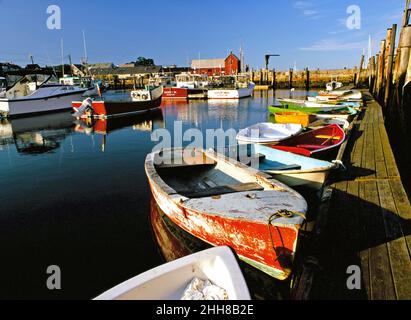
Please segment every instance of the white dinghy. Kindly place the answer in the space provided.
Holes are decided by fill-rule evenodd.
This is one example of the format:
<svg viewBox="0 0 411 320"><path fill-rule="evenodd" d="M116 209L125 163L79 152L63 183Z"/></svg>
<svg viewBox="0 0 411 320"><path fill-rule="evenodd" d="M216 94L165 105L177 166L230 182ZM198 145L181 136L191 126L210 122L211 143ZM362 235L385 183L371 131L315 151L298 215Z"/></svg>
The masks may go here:
<svg viewBox="0 0 411 320"><path fill-rule="evenodd" d="M251 300L250 294L246 283L236 258L229 247L216 247L175 261L161 266L134 278L118 286L96 298L95 300L158 300L173 301L186 299L197 300L211 299L218 300L221 295L225 296L227 300Z"/></svg>
<svg viewBox="0 0 411 320"><path fill-rule="evenodd" d="M241 130L237 136L237 140L241 143L249 143L266 144L277 143L285 140L291 137L299 134L303 131L303 127L299 124L290 124L268 123L260 123L242 130Z"/></svg>

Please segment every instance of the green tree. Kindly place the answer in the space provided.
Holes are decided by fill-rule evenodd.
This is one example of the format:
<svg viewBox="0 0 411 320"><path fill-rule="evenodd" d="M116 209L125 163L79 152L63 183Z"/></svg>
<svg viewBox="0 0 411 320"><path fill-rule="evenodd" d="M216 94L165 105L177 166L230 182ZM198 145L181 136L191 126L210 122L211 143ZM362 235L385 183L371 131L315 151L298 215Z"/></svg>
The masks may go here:
<svg viewBox="0 0 411 320"><path fill-rule="evenodd" d="M144 57L139 57L136 62L136 65L141 66L155 66L154 60L152 59L148 59Z"/></svg>

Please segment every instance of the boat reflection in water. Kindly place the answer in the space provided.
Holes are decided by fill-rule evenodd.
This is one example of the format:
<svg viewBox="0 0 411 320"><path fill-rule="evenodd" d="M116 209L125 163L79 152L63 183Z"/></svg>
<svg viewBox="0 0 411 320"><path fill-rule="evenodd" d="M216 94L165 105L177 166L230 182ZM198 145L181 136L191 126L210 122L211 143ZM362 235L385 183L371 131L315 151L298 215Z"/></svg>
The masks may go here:
<svg viewBox="0 0 411 320"><path fill-rule="evenodd" d="M152 197L151 202L151 209L150 216L154 237L166 262L170 262L178 259L207 249L212 246L195 237L185 231L172 222L162 211ZM289 298L289 282L279 281L252 267L240 261L240 265L243 272L252 296L256 299L262 300L285 299Z"/></svg>
<svg viewBox="0 0 411 320"><path fill-rule="evenodd" d="M160 127L163 127L164 122L162 112L161 110L156 110L148 114L106 119L95 119L91 118L85 119L80 119L75 121L75 131L78 133L83 133L91 136L98 135L102 135L102 152L105 152L107 147L107 138L109 134L127 127L132 127L134 131L147 132L151 132Z"/></svg>
<svg viewBox="0 0 411 320"><path fill-rule="evenodd" d="M70 113L66 112L62 112L58 113L44 115L12 119L13 120L0 120L0 150L5 146L15 144L18 153L28 155L38 155L52 152L60 148L62 143L73 131L73 119Z"/></svg>

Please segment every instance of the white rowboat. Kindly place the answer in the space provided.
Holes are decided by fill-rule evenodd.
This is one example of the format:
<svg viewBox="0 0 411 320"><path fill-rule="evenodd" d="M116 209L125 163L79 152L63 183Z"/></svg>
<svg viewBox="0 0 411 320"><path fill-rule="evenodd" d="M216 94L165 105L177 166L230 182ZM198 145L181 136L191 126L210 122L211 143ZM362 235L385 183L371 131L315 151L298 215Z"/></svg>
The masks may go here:
<svg viewBox="0 0 411 320"><path fill-rule="evenodd" d="M96 298L95 300L164 300L168 301L175 300L181 300L187 287L194 278L198 278L202 280L209 280L215 285L223 289L227 292L229 300L251 300L250 294L246 283L236 258L230 248L226 247L216 247L175 261L164 265L142 274L117 286Z"/></svg>

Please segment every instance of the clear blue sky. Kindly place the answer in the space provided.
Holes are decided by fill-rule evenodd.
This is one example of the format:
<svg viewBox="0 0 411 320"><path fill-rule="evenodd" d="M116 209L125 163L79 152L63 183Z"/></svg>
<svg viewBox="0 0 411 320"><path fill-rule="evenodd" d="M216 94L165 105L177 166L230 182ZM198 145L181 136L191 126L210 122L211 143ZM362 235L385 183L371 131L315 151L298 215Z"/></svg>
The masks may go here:
<svg viewBox="0 0 411 320"><path fill-rule="evenodd" d="M237 53L242 42L246 56L246 63L255 68L263 66L264 53L278 53L282 56L272 60L271 67L286 69L297 63L297 68L334 68L358 65L361 52L367 52L369 34L373 38L376 49L380 40L385 37L386 29L394 23L400 24L405 0L263 0L174 0L141 1L137 0L88 0L0 0L0 61L12 61L19 64L27 64L32 53L39 64L57 64L61 61L60 39L64 38L65 55L71 54L74 62L79 62L83 54L82 29L86 32L89 62L113 62L117 64L134 60L140 56L153 58L157 64L166 65L170 64L187 65L193 58L223 58L231 50ZM53 4L60 5L62 12L62 30L47 30L47 7ZM361 8L361 30L351 30L346 27L347 9L353 3Z"/></svg>

